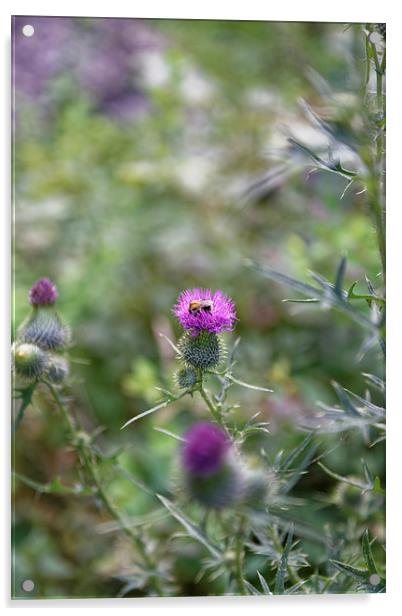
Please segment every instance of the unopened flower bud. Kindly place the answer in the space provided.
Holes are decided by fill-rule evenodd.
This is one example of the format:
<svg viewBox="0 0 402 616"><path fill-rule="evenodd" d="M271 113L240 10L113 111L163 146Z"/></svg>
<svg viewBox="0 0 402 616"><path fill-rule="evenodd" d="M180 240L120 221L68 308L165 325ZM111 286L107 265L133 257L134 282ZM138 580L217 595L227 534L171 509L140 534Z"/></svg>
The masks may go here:
<svg viewBox="0 0 402 616"><path fill-rule="evenodd" d="M47 278L41 278L33 284L29 292L29 301L33 307L31 315L23 322L18 331L18 340L21 342L34 344L47 351L59 351L65 348L70 341L70 331L67 325L61 320L56 311L54 305L58 296L57 287Z"/></svg>
<svg viewBox="0 0 402 616"><path fill-rule="evenodd" d="M40 348L37 345L24 343L23 344L17 343L13 349L13 364L16 375L25 379L33 379L42 377L46 372L48 365L48 355Z"/></svg>
<svg viewBox="0 0 402 616"><path fill-rule="evenodd" d="M208 422L199 422L190 428L186 434L181 452L181 462L184 482L187 493L205 507L215 509L219 509L231 506L239 500L243 487L242 470L238 459L232 448L232 444L224 431L218 425Z"/></svg>
<svg viewBox="0 0 402 616"><path fill-rule="evenodd" d="M63 382L68 375L69 371L69 365L67 360L63 357L55 355L49 355L49 360L47 369L46 374L48 380L55 384L59 384Z"/></svg>
<svg viewBox="0 0 402 616"><path fill-rule="evenodd" d="M198 369L204 370L216 367L220 362L222 351L222 343L216 334L205 331L201 331L197 336L190 333L184 333L178 343L181 359L188 365Z"/></svg>
<svg viewBox="0 0 402 616"><path fill-rule="evenodd" d="M34 306L32 314L23 322L18 331L18 339L22 342L35 344L44 350L58 351L66 347L70 341L70 329L59 317L53 306L49 305Z"/></svg>
<svg viewBox="0 0 402 616"><path fill-rule="evenodd" d="M194 368L190 367L187 367L180 370L176 373L174 377L178 387L185 389L190 389L194 387L197 381L197 374Z"/></svg>

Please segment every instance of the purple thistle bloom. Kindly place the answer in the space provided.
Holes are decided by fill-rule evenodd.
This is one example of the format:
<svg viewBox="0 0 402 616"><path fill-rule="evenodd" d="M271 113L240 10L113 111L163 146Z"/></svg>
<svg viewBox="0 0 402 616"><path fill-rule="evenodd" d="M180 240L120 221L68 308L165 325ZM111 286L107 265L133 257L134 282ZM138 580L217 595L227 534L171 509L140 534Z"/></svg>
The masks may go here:
<svg viewBox="0 0 402 616"><path fill-rule="evenodd" d="M218 290L213 294L210 289L195 288L186 290L181 293L172 311L178 319L183 328L196 335L201 331L207 331L211 333L219 333L225 331L232 331L236 315L234 302L227 296Z"/></svg>
<svg viewBox="0 0 402 616"><path fill-rule="evenodd" d="M187 471L192 474L205 476L213 473L218 470L230 446L230 442L222 429L215 424L208 422L198 422L189 428L184 437L185 441L182 450L182 462Z"/></svg>
<svg viewBox="0 0 402 616"><path fill-rule="evenodd" d="M53 282L49 279L45 277L38 280L33 284L29 292L28 300L30 304L34 306L45 305L50 305L54 304L58 297L58 292L56 287Z"/></svg>

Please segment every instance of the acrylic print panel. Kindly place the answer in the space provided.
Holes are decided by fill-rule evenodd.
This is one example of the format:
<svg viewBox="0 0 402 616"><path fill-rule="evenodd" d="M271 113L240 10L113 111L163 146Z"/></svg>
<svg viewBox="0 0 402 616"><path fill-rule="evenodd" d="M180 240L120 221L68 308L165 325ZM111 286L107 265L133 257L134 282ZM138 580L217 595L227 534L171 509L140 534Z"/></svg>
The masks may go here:
<svg viewBox="0 0 402 616"><path fill-rule="evenodd" d="M364 24L159 20L17 16L12 20L14 207L13 479L13 595L15 599L355 593L384 593L384 437L384 278L385 24Z"/></svg>

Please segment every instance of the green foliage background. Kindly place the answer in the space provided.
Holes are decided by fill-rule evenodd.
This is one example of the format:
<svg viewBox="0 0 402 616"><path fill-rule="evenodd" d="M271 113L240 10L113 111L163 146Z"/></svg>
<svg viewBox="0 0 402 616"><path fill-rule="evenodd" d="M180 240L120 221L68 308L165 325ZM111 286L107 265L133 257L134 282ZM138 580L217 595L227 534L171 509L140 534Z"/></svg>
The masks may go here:
<svg viewBox="0 0 402 616"><path fill-rule="evenodd" d="M270 395L240 390L238 420L244 421L258 411L272 425L263 445L271 458L296 446L304 437L297 426L314 413L318 399L330 405L337 402L331 380L363 396L366 386L361 372L383 375L382 359L374 346L359 363L355 360L365 333L340 314L282 300L293 296L290 290L265 279L247 265L249 258L308 282L309 269L333 279L340 256L347 255L346 283L376 278L380 266L374 231L367 215L364 196L351 189L340 199L346 183L332 174L317 173L309 177L302 168L247 202L243 193L271 168L270 152L286 146L286 130L307 140L314 136L297 101L301 97L314 107L321 102L309 79L309 67L320 73L339 94L339 112L359 106L358 76L363 69L358 30L339 24L183 21L160 20L143 23L164 38L159 54L165 77L155 85L138 80L150 104L149 111L126 121L103 114L85 90L77 88L68 72L46 83L53 110L48 112L22 95L17 97L15 156L14 322L18 325L28 312L27 293L34 279L47 275L59 286L59 309L73 330L71 405L87 429L105 426L98 443L153 491L168 495L178 442L153 429L158 426L181 435L187 425L206 414L203 407L186 399L119 432L123 423L159 399L155 386L170 386L176 360L159 332L174 339L181 333L170 312L180 290L194 285L221 289L235 300L239 319L235 335L241 337L238 358L242 378L274 389ZM22 596L21 579L34 579L37 597L115 597L132 565L132 549L118 532L107 532L108 517L86 497L57 494L39 494L18 479L15 483L14 522L16 596ZM376 494L364 494L333 480L315 463L293 491L303 501L294 515L313 529L313 537L301 539L309 564L306 577L325 565L328 555L318 535L332 532L339 550L338 560L359 562L361 532L366 526L380 542L384 540L382 501ZM58 477L66 486L75 481L75 456L66 446L62 421L43 394L27 412L15 441L15 471L43 485ZM342 476L361 476L364 457L373 475L383 478L383 450L369 447L358 431L321 436L318 454L326 452L324 463ZM169 556L179 595L219 594L225 591L220 580L195 582L203 547L181 540L171 541ZM104 469L113 499L135 520L158 509L154 498L113 471L112 464ZM149 529L150 539L167 540L174 522L165 517ZM262 443L256 438L247 445L251 456L257 454ZM75 28L97 27L96 21L76 19ZM270 561L256 556L261 571L270 571ZM384 555L377 541L372 548L380 562ZM142 588L130 590L129 596L145 594Z"/></svg>

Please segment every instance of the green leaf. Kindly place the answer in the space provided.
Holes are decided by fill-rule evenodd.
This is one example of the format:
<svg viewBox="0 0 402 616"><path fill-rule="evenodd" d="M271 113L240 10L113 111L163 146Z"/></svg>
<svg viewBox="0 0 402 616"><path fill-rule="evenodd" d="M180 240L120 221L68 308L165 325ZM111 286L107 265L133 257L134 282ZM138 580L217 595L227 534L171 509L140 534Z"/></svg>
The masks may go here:
<svg viewBox="0 0 402 616"><path fill-rule="evenodd" d="M375 387L382 393L386 392L385 391L385 382L380 378L372 374L368 373L362 373L368 383L371 383Z"/></svg>
<svg viewBox="0 0 402 616"><path fill-rule="evenodd" d="M360 417L360 414L350 400L348 395L344 389L337 383L333 380L332 385L335 390L342 405L344 411L349 415L355 417Z"/></svg>
<svg viewBox="0 0 402 616"><path fill-rule="evenodd" d="M24 388L14 390L18 393L18 398L21 402L18 412L15 418L12 430L13 434L17 429L19 425L23 418L26 409L31 403L33 394L37 384L36 380L35 382L31 384Z"/></svg>
<svg viewBox="0 0 402 616"><path fill-rule="evenodd" d="M259 592L252 584L245 579L243 579L243 582L250 594L254 596L260 596L264 593Z"/></svg>
<svg viewBox="0 0 402 616"><path fill-rule="evenodd" d="M129 425L148 415L153 413L163 408L165 408L174 402L185 396L189 392L185 392L180 395L176 397L167 399L163 401L151 408L135 416L126 422L120 429L123 430Z"/></svg>
<svg viewBox="0 0 402 616"><path fill-rule="evenodd" d="M373 483L373 487L372 489L374 493L384 496L386 495L386 494L385 490L381 487L380 477L376 476Z"/></svg>
<svg viewBox="0 0 402 616"><path fill-rule="evenodd" d="M382 417L385 415L385 409L374 404L368 399L364 398L345 388L343 388L349 397L354 399L361 404L365 411L370 411L376 415Z"/></svg>
<svg viewBox="0 0 402 616"><path fill-rule="evenodd" d="M343 297L343 283L345 275L346 267L346 258L344 257L343 256L339 263L336 275L335 284L335 293L341 297Z"/></svg>
<svg viewBox="0 0 402 616"><path fill-rule="evenodd" d="M374 482L374 478L365 460L361 458L361 462L363 467L364 473L367 483L368 484L371 486L372 486Z"/></svg>
<svg viewBox="0 0 402 616"><path fill-rule="evenodd" d="M317 274L312 274L315 279L324 288L321 289L311 285L303 283L299 281L272 269L267 266L262 266L252 261L250 263L253 268L263 276L269 279L279 283L285 284L311 299L317 300L324 305L329 305L339 310L363 327L378 335L379 333L377 324L367 317L361 312L352 307L344 298L335 293L333 284L327 281Z"/></svg>
<svg viewBox="0 0 402 616"><path fill-rule="evenodd" d="M340 571L345 574L352 577L360 582L367 582L368 571L360 569L344 563L334 560L328 561Z"/></svg>
<svg viewBox="0 0 402 616"><path fill-rule="evenodd" d="M365 529L362 538L362 542L363 554L368 568L369 574L377 574L377 569L374 560L369 539L368 529Z"/></svg>
<svg viewBox="0 0 402 616"><path fill-rule="evenodd" d="M272 595L273 593L271 591L267 582L260 572L257 569L257 573L260 583L265 595Z"/></svg>
<svg viewBox="0 0 402 616"><path fill-rule="evenodd" d="M249 384L234 377L231 374L227 373L226 378L239 385L249 389L266 392L271 393L274 391L271 389Z"/></svg>
<svg viewBox="0 0 402 616"><path fill-rule="evenodd" d="M143 483L133 476L131 472L130 472L119 463L115 463L112 467L114 471L115 471L135 486L139 488L140 490L153 497L155 496L154 492Z"/></svg>
<svg viewBox="0 0 402 616"><path fill-rule="evenodd" d="M285 494L290 491L299 480L301 476L311 461L318 447L318 443L314 443L310 448L297 466L292 473L290 478L287 481L281 488L281 492Z"/></svg>
<svg viewBox="0 0 402 616"><path fill-rule="evenodd" d="M360 483L356 481L340 475L336 473L328 468L322 463L318 461L318 466L327 474L331 477L337 480L352 486L364 492L371 489L371 485L365 485Z"/></svg>
<svg viewBox="0 0 402 616"><path fill-rule="evenodd" d="M351 300L358 300L363 299L370 303L370 302L374 301L381 305L385 305L385 299L377 295L355 293L354 290L359 281L355 281L351 286L348 291L347 297Z"/></svg>
<svg viewBox="0 0 402 616"><path fill-rule="evenodd" d="M217 559L221 559L223 556L221 551L218 547L214 546L210 540L206 537L205 533L182 513L180 509L175 506L171 501L161 495L157 495L158 498L175 519L177 519L181 525L185 528L189 536L191 537L207 548L212 555Z"/></svg>
<svg viewBox="0 0 402 616"><path fill-rule="evenodd" d="M177 346L164 334L163 333L159 333L159 336L166 340L166 341L177 354L180 358L182 356L181 352Z"/></svg>
<svg viewBox="0 0 402 616"><path fill-rule="evenodd" d="M314 437L314 433L310 432L303 440L286 458L282 463L280 470L284 471L288 470L293 462L306 448L310 444Z"/></svg>
<svg viewBox="0 0 402 616"><path fill-rule="evenodd" d="M185 439L173 433L172 432L162 428L155 427L154 430L161 433L171 437L172 438L179 441L184 442Z"/></svg>
<svg viewBox="0 0 402 616"><path fill-rule="evenodd" d="M283 594L285 590L284 584L286 572L287 571L288 559L292 544L293 538L293 524L288 533L287 538L284 549L278 569L276 574L274 592L276 594Z"/></svg>
<svg viewBox="0 0 402 616"><path fill-rule="evenodd" d="M142 418L159 410L168 406L172 401L168 399L141 413L135 416L126 422L121 428L121 430L125 429L127 426Z"/></svg>
<svg viewBox="0 0 402 616"><path fill-rule="evenodd" d="M306 580L300 580L299 582L295 583L292 587L285 591L285 594L288 595L293 594L308 581Z"/></svg>
<svg viewBox="0 0 402 616"><path fill-rule="evenodd" d="M281 301L284 303L318 303L321 301L318 299L311 298L309 299L292 299L288 298Z"/></svg>
<svg viewBox="0 0 402 616"><path fill-rule="evenodd" d="M306 295L315 297L318 296L317 299L321 299L321 291L312 285L306 284L279 272L276 271L267 266L262 267L257 263L251 261L251 266L257 271L265 277L273 280L280 283L283 283L289 286L303 294Z"/></svg>
<svg viewBox="0 0 402 616"><path fill-rule="evenodd" d="M288 138L288 142L307 156L313 160L317 164L318 168L332 172L337 174L349 180L349 179L357 176L357 173L353 171L344 169L338 160L334 160L331 153L330 153L328 161L325 160L319 156L305 144L303 144L291 137Z"/></svg>

